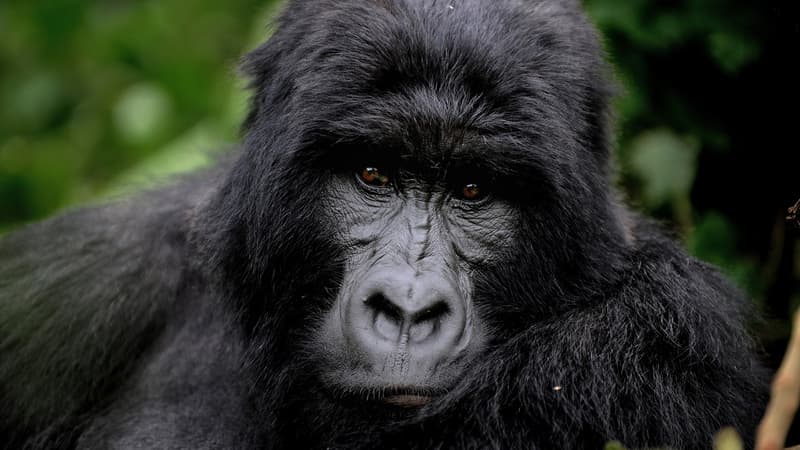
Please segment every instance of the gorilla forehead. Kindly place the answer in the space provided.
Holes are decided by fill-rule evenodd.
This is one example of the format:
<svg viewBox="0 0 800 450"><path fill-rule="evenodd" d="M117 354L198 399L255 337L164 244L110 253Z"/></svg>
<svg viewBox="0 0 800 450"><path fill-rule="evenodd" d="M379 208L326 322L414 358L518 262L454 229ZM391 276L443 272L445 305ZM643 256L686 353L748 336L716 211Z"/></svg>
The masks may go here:
<svg viewBox="0 0 800 450"><path fill-rule="evenodd" d="M281 147L289 162L314 160L333 142L369 144L371 150L400 152L423 167L440 167L452 158L482 163L476 168L564 185L591 177L602 187L607 163L606 111L611 91L597 47L597 39L573 2L475 1L352 1L292 2L281 18L272 40L246 57L244 68L252 77L255 93L249 124L261 121L280 125L295 143Z"/></svg>
<svg viewBox="0 0 800 450"><path fill-rule="evenodd" d="M328 6L329 1L313 2L318 8L306 8L308 2L293 2L279 24L279 33L292 27L301 27L301 36L295 29L294 56L307 62L296 67L296 74L307 73L310 64L318 69L308 75L320 74L320 66L344 70L348 78L377 83L376 87L386 87L385 72L401 74L417 82L444 83L461 74L477 88L485 88L487 83L499 88L515 86L518 90L521 78L546 78L554 84L566 79L572 81L592 75L601 66L596 35L586 28L585 20L572 1L449 0L435 1L393 0L384 2L340 0Z"/></svg>
<svg viewBox="0 0 800 450"><path fill-rule="evenodd" d="M275 36L263 47L251 53L243 66L252 77L256 92L264 104L274 105L283 101L285 108L269 108L295 117L295 124L309 134L326 134L338 139L365 139L365 133L385 138L393 135L417 145L421 142L439 142L468 129L480 135L503 135L517 147L560 148L560 158L575 156L586 143L584 138L590 128L596 128L611 93L596 38L573 2L452 0L448 1L355 1L292 2L279 21Z"/></svg>
<svg viewBox="0 0 800 450"><path fill-rule="evenodd" d="M386 9L371 7L369 2L340 7L337 14L320 17L319 28L306 40L311 47L307 61L312 67L298 67L297 87L301 95L325 96L336 107L365 106L364 100L378 96L379 100L393 101L394 108L422 119L437 119L446 123L471 123L488 128L518 125L522 122L550 120L567 121L586 108L576 108L586 96L601 87L596 85L597 73L602 64L597 58L596 38L586 33L569 34L583 18L560 3L518 3L496 0L491 2L465 1L394 2ZM432 93L440 101L419 101L430 99L413 97ZM411 109L399 104L398 97L410 99ZM498 124L500 118L514 123ZM500 117L485 117L492 113L499 113Z"/></svg>

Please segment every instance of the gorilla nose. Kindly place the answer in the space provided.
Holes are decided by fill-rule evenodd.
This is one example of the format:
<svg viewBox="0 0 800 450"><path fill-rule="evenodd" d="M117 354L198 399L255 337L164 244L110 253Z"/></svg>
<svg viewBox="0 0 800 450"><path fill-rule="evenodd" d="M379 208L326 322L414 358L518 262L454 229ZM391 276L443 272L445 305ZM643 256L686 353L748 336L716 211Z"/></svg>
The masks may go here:
<svg viewBox="0 0 800 450"><path fill-rule="evenodd" d="M434 364L455 352L464 333L466 321L463 302L455 289L444 279L433 278L421 279L385 274L379 277L374 276L364 284L361 295L352 302L346 326L355 338L361 350L376 356L399 351L406 352L413 358Z"/></svg>
<svg viewBox="0 0 800 450"><path fill-rule="evenodd" d="M366 299L365 311L376 335L383 339L391 341L402 342L404 339L411 343L420 343L435 336L442 326L452 326L447 319L451 309L445 300L433 299L420 305L416 309L406 307L391 300L381 293L376 293Z"/></svg>

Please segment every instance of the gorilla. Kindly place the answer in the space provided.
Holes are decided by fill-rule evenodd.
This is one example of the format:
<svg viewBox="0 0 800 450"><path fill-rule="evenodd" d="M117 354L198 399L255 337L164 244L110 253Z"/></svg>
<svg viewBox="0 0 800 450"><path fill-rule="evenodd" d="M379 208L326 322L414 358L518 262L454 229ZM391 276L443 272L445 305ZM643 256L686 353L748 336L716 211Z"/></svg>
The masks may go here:
<svg viewBox="0 0 800 450"><path fill-rule="evenodd" d="M353 448L562 449L599 448L612 439L631 447L708 448L717 429L732 425L749 443L767 397L767 375L746 326L753 314L743 296L715 269L688 256L659 226L627 209L612 186L612 80L596 33L576 0L294 0L286 6L269 41L246 56L242 68L251 81L252 98L239 149L210 169L125 201L73 211L7 235L0 244L0 439L9 448L93 448L226 449Z"/></svg>

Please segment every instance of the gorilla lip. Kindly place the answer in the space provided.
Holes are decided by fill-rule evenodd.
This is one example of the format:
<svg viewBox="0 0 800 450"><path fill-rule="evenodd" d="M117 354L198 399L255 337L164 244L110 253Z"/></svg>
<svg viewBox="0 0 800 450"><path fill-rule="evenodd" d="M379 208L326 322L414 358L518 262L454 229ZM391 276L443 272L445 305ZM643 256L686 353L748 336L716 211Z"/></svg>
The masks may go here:
<svg viewBox="0 0 800 450"><path fill-rule="evenodd" d="M381 400L386 403L391 405L405 407L420 407L428 404L434 399L435 394L428 389L402 388L398 389L390 389L381 396Z"/></svg>
<svg viewBox="0 0 800 450"><path fill-rule="evenodd" d="M411 393L407 394L397 394L384 397L383 401L391 405L406 407L419 407L427 405L433 400L432 396L420 394L414 394Z"/></svg>

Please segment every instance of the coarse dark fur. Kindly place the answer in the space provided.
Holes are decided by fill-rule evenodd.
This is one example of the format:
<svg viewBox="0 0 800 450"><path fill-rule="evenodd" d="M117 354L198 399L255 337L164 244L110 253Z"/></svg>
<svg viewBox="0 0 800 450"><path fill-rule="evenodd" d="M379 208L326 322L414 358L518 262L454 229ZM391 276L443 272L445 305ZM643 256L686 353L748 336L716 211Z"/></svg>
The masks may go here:
<svg viewBox="0 0 800 450"><path fill-rule="evenodd" d="M75 211L13 233L0 241L0 441L11 448L598 448L614 438L631 447L708 448L715 431L732 425L750 441L766 398L766 379L745 326L749 312L747 301L714 269L690 257L660 229L618 204L611 182L609 104L613 91L595 32L573 0L295 0L288 5L269 41L246 57L244 67L254 91L241 151L215 169L127 202ZM408 147L417 163L436 165L439 151L470 135L487 143L474 152L482 167L510 180L503 194L520 217L513 244L476 270L473 299L489 334L488 344L447 391L422 408L398 408L336 395L320 385L319 343L309 339L342 279L344 250L331 231L330 215L320 197L340 160L349 161L341 143Z"/></svg>

